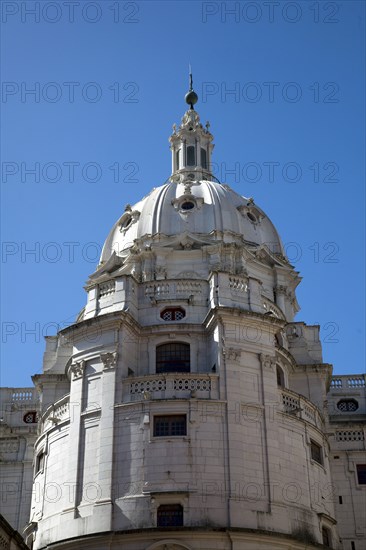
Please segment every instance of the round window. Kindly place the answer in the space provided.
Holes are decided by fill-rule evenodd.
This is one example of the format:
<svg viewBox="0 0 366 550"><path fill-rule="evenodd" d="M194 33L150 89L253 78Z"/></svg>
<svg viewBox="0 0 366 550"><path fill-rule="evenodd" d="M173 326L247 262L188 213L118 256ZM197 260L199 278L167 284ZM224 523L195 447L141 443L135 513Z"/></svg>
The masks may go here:
<svg viewBox="0 0 366 550"><path fill-rule="evenodd" d="M250 212L247 212L247 216L251 222L255 223L257 222L257 218Z"/></svg>
<svg viewBox="0 0 366 550"><path fill-rule="evenodd" d="M167 308L162 311L160 315L161 318L165 321L178 321L184 318L185 316L185 312L183 308L178 307L176 308Z"/></svg>
<svg viewBox="0 0 366 550"><path fill-rule="evenodd" d="M23 422L27 423L28 424L33 423L37 423L38 419L38 416L36 411L28 411L23 417Z"/></svg>
<svg viewBox="0 0 366 550"><path fill-rule="evenodd" d="M122 221L121 225L121 229L126 229L131 225L132 221L132 216L128 216Z"/></svg>
<svg viewBox="0 0 366 550"><path fill-rule="evenodd" d="M181 210L186 211L192 210L195 206L194 202L192 201L184 201L180 206Z"/></svg>
<svg viewBox="0 0 366 550"><path fill-rule="evenodd" d="M342 399L344 400L340 400L337 404L337 408L342 412L353 412L357 410L358 408L358 402L354 399Z"/></svg>

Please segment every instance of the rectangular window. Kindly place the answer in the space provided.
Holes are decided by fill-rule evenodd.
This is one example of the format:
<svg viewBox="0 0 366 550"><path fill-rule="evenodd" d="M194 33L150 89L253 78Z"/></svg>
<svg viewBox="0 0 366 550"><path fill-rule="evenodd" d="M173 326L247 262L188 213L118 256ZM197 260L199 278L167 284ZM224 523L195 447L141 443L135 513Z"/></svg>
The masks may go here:
<svg viewBox="0 0 366 550"><path fill-rule="evenodd" d="M179 167L179 159L180 151L178 151L180 150L176 151L176 168L178 171Z"/></svg>
<svg viewBox="0 0 366 550"><path fill-rule="evenodd" d="M183 526L183 507L178 504L170 504L168 505L163 505L159 506L157 513L157 526L160 527Z"/></svg>
<svg viewBox="0 0 366 550"><path fill-rule="evenodd" d="M358 484L366 485L366 464L357 464L356 466L357 472L357 476Z"/></svg>
<svg viewBox="0 0 366 550"><path fill-rule="evenodd" d="M311 452L311 458L318 463L322 465L323 463L322 450L321 446L316 443L313 441L312 440L310 444Z"/></svg>
<svg viewBox="0 0 366 550"><path fill-rule="evenodd" d="M323 545L329 547L331 546L331 541L330 532L328 528L323 527L322 530L322 535Z"/></svg>
<svg viewBox="0 0 366 550"><path fill-rule="evenodd" d="M36 467L35 471L36 475L39 471L43 470L45 455L43 451L39 453L36 458Z"/></svg>
<svg viewBox="0 0 366 550"><path fill-rule="evenodd" d="M201 165L203 169L207 169L207 157L206 150L202 148L201 149Z"/></svg>
<svg viewBox="0 0 366 550"><path fill-rule="evenodd" d="M186 415L166 415L162 416L154 416L154 436L157 437L180 436L184 436L187 434L187 430Z"/></svg>
<svg viewBox="0 0 366 550"><path fill-rule="evenodd" d="M162 344L156 348L156 373L177 372L190 372L190 345L185 343L170 343L168 344Z"/></svg>
<svg viewBox="0 0 366 550"><path fill-rule="evenodd" d="M195 147L193 146L188 146L187 149L187 166L194 166L195 164Z"/></svg>

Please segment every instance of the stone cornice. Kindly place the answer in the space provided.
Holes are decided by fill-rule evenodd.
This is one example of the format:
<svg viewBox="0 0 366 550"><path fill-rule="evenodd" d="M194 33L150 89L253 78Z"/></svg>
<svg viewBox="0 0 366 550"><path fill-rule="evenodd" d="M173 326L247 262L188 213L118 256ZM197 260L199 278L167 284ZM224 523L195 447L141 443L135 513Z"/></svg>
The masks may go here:
<svg viewBox="0 0 366 550"><path fill-rule="evenodd" d="M285 545L291 544L292 550L304 550L305 544L307 550L318 549L324 549L324 545L314 542L309 542L285 533L273 531L267 531L263 529L241 528L233 527L229 529L225 527L212 527L184 526L182 527L163 527L165 528L152 527L120 530L112 532L94 533L87 535L76 537L72 537L56 542L47 544L47 548L51 548L60 549L66 546L72 548L85 549L90 548L91 542L98 543L98 541L111 544L116 543L121 535L125 543L141 540L145 542L157 539L160 542L174 537L175 543L181 545L185 543L187 537L191 532L196 540L208 539L213 538L217 543L217 535L227 536L230 540L238 541L245 540L252 543L266 542L266 543L273 546L273 539L278 545L282 540Z"/></svg>
<svg viewBox="0 0 366 550"><path fill-rule="evenodd" d="M235 318L241 318L246 319L254 325L259 321L267 326L271 326L271 325L275 328L274 333L280 328L284 328L286 326L287 322L281 319L275 317L260 313L255 312L231 307L221 306L217 306L209 311L206 317L202 323L207 327L211 324L214 318L220 318L224 317L229 316L231 321Z"/></svg>

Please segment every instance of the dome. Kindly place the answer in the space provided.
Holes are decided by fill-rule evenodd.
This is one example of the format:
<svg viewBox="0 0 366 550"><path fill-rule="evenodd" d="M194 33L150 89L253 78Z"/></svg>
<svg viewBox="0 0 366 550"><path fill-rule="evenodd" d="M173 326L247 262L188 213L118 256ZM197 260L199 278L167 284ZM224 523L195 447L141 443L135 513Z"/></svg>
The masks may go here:
<svg viewBox="0 0 366 550"><path fill-rule="evenodd" d="M266 245L273 254L284 254L280 238L273 224L263 211L250 199L241 196L230 188L215 181L203 180L194 181L195 174L181 174L162 186L155 188L145 197L133 206L127 205L125 211L113 227L106 240L101 257L101 263L106 262L114 252L119 255L145 238L158 243L161 238L185 234L194 235L197 241L209 237L211 241L237 242L252 245Z"/></svg>
<svg viewBox="0 0 366 550"><path fill-rule="evenodd" d="M213 175L211 157L214 146L209 121L203 126L192 104L182 117L180 126L173 124L173 132L169 139L172 156L172 174L165 184L152 190L148 195L134 205L127 205L123 213L113 227L105 242L101 255L100 264L104 264L113 256L126 258L128 249L135 251L180 237L187 236L195 241L195 248L205 244L228 243L253 247L266 245L271 253L285 258L280 238L273 224L262 210L254 204L254 199L243 197L231 189L228 185L220 183ZM190 93L193 93L191 80Z"/></svg>

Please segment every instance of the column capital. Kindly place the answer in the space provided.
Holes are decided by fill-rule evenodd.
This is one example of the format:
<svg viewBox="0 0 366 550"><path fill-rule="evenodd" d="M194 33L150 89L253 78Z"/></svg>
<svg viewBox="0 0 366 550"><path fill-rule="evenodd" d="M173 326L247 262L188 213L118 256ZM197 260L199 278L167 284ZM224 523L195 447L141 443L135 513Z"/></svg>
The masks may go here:
<svg viewBox="0 0 366 550"><path fill-rule="evenodd" d="M76 380L82 378L84 373L85 367L85 360L80 360L72 363L70 369L73 375L73 380Z"/></svg>
<svg viewBox="0 0 366 550"><path fill-rule="evenodd" d="M100 357L103 364L103 369L104 371L109 370L111 370L115 368L117 361L117 353L116 351L114 352L101 353Z"/></svg>

